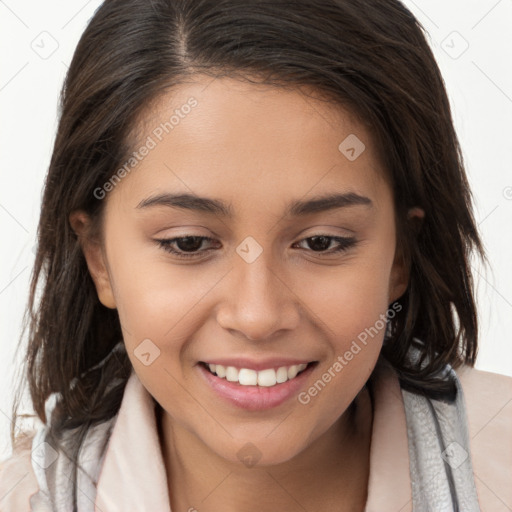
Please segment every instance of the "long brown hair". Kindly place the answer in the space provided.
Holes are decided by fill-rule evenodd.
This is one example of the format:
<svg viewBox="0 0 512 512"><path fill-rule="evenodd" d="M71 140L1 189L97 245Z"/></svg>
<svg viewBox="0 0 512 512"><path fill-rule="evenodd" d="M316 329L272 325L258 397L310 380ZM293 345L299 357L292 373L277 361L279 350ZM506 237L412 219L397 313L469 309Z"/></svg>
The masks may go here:
<svg viewBox="0 0 512 512"><path fill-rule="evenodd" d="M100 368L87 372L110 353L122 336L117 310L106 309L99 301L79 243L67 219L72 211L82 209L90 215L99 231L104 203L92 193L112 176L134 148L135 126L149 105L163 93L199 72L215 77L230 76L277 86L312 86L335 103L350 109L371 128L378 150L393 187L400 249L410 268L410 285L400 300L402 311L393 318L383 353L397 371L403 386L434 396L444 391L447 383L437 377L444 365L474 364L477 351L477 319L469 258L473 250L485 257L472 212L471 195L443 81L420 24L398 0L150 0L106 0L95 13L78 43L61 93L59 125L45 185L38 231L38 243L26 316L28 339L25 374L36 415L46 422L44 404L51 392L61 393L55 430L78 428L82 437L90 426L113 417L118 411L132 364L124 352L117 353ZM407 211L414 206L426 211L419 233L406 221ZM422 340L420 362L412 363L406 355L414 337ZM20 392L19 388L13 407L12 441ZM42 292L36 302L38 284Z"/></svg>

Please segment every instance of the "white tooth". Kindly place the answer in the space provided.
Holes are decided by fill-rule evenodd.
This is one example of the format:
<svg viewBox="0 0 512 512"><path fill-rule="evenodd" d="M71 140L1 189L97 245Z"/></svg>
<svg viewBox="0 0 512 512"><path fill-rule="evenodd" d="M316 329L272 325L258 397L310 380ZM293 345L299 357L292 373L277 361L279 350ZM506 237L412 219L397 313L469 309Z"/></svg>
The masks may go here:
<svg viewBox="0 0 512 512"><path fill-rule="evenodd" d="M276 379L277 383L283 383L287 381L288 379L288 372L287 367L279 367L276 373Z"/></svg>
<svg viewBox="0 0 512 512"><path fill-rule="evenodd" d="M288 379L292 379L297 375L298 371L298 367L297 365L293 365L289 367L288 372Z"/></svg>
<svg viewBox="0 0 512 512"><path fill-rule="evenodd" d="M276 383L276 373L274 369L264 369L266 370L259 371L257 375L258 383L258 385L267 387L274 386Z"/></svg>
<svg viewBox="0 0 512 512"><path fill-rule="evenodd" d="M223 378L226 376L226 367L223 366L219 364L217 364L216 367L216 373L218 377Z"/></svg>
<svg viewBox="0 0 512 512"><path fill-rule="evenodd" d="M239 372L238 380L241 385L256 385L258 380L258 375L256 371L251 369L242 368Z"/></svg>
<svg viewBox="0 0 512 512"><path fill-rule="evenodd" d="M235 367L231 366L226 367L219 364L208 364L210 371L217 374L218 377L225 378L231 382L237 382L243 385L257 385L265 387L270 387L287 381L294 378L300 372L306 368L307 364L303 363L298 365L293 365L289 367L280 367L276 370L272 369L267 369L257 372L251 369L243 368L239 370Z"/></svg>
<svg viewBox="0 0 512 512"><path fill-rule="evenodd" d="M226 369L226 379L231 382L237 382L238 380L239 372L235 367L229 366Z"/></svg>

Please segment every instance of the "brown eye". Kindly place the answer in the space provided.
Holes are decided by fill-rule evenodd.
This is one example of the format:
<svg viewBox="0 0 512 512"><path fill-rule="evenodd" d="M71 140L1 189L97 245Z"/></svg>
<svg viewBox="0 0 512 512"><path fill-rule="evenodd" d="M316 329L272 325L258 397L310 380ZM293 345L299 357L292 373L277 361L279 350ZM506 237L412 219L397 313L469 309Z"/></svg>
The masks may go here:
<svg viewBox="0 0 512 512"><path fill-rule="evenodd" d="M324 235L316 235L302 240L297 244L305 242L311 251L323 254L329 254L338 253L348 249L356 244L356 239L353 237L344 237ZM332 242L336 242L338 244L334 248L329 250Z"/></svg>
<svg viewBox="0 0 512 512"><path fill-rule="evenodd" d="M162 239L157 241L162 248L166 251L179 257L183 257L184 258L197 256L202 254L211 250L211 249L200 250L204 241L212 242L215 240L211 238L199 236L186 236L182 237L178 237L170 239Z"/></svg>
<svg viewBox="0 0 512 512"><path fill-rule="evenodd" d="M314 251L324 251L328 249L331 244L332 239L326 236L316 236L306 239L309 247Z"/></svg>
<svg viewBox="0 0 512 512"><path fill-rule="evenodd" d="M191 237L185 237L176 239L176 244L177 248L181 251L188 252L193 252L198 250L202 246L203 240L199 237L189 236Z"/></svg>

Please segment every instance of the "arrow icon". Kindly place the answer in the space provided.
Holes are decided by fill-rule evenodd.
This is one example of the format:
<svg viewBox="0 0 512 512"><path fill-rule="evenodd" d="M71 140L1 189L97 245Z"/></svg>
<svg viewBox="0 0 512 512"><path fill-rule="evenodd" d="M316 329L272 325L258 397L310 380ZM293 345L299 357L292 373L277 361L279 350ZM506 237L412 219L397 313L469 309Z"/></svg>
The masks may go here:
<svg viewBox="0 0 512 512"><path fill-rule="evenodd" d="M135 356L140 360L143 365L148 366L152 364L160 355L160 349L149 339L145 339L138 345L134 351Z"/></svg>
<svg viewBox="0 0 512 512"><path fill-rule="evenodd" d="M469 47L469 43L458 31L453 31L447 35L441 43L441 47L452 59L456 59L460 57Z"/></svg>
<svg viewBox="0 0 512 512"><path fill-rule="evenodd" d="M364 143L354 134L349 134L338 146L339 151L350 161L353 161L357 159L365 149Z"/></svg>
<svg viewBox="0 0 512 512"><path fill-rule="evenodd" d="M237 246L236 251L245 262L251 263L257 259L264 249L259 244L252 236L248 236Z"/></svg>

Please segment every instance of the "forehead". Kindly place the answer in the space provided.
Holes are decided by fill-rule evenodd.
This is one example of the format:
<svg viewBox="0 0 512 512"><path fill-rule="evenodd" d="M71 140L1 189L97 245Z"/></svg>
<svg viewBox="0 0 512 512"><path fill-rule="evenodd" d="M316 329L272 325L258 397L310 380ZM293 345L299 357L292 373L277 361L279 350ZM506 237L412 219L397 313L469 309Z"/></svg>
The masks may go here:
<svg viewBox="0 0 512 512"><path fill-rule="evenodd" d="M350 111L321 97L310 88L294 89L249 83L232 78L198 78L175 87L160 97L147 111L137 128L137 142L133 147L138 156L125 163L126 175L114 191L114 195L123 195L135 208L144 194L173 191L226 198L227 202L243 207L244 201L288 205L289 199L335 192L372 195L378 204L382 187L386 186L370 134Z"/></svg>

